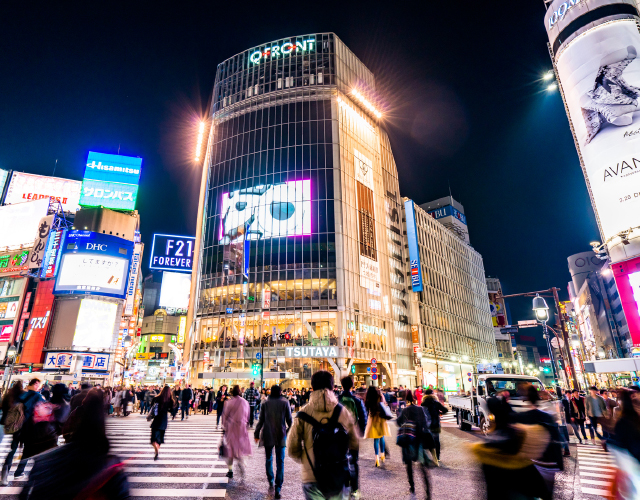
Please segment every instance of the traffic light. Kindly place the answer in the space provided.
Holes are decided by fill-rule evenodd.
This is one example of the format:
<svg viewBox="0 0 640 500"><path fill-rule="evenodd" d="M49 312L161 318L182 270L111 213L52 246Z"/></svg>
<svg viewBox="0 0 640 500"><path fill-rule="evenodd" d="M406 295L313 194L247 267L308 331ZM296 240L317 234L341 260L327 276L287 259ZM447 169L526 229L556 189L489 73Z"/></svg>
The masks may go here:
<svg viewBox="0 0 640 500"><path fill-rule="evenodd" d="M351 373L354 374L356 373L356 367L357 366L353 365L351 367Z"/></svg>
<svg viewBox="0 0 640 500"><path fill-rule="evenodd" d="M252 375L255 377L259 377L261 373L261 364L259 363L253 363L252 368Z"/></svg>
<svg viewBox="0 0 640 500"><path fill-rule="evenodd" d="M32 373L33 367L33 365L29 365L28 372L31 373Z"/></svg>

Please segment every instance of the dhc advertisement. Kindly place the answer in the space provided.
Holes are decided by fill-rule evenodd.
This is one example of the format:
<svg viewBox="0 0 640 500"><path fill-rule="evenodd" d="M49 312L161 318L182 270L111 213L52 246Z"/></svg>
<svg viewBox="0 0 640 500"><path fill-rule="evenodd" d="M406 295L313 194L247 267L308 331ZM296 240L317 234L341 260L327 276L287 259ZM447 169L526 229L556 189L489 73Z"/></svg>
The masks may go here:
<svg viewBox="0 0 640 500"><path fill-rule="evenodd" d="M405 203L405 208L408 244L411 270L411 276L412 290L415 292L419 292L423 290L423 287L421 271L421 266L415 217L415 208L412 200L407 200Z"/></svg>
<svg viewBox="0 0 640 500"><path fill-rule="evenodd" d="M62 254L53 294L84 294L108 296L118 298L125 298L127 281L134 249L134 242L110 235L88 231L67 231L62 247Z"/></svg>

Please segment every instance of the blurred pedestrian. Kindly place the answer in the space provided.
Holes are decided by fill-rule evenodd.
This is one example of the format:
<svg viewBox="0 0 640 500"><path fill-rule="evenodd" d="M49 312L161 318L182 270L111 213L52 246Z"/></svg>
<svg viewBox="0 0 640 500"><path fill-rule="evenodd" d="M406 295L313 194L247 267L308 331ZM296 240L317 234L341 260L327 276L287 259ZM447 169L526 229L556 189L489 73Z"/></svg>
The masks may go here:
<svg viewBox="0 0 640 500"><path fill-rule="evenodd" d="M382 399L380 391L375 386L370 386L367 391L365 398L365 407L368 413L368 418L365 430L364 439L374 439L375 465L377 468L385 461L386 457L385 453L388 449L385 442L385 436L390 436L390 432L387 421L392 418L390 411L387 412L386 408L382 403ZM412 392L407 391L405 398Z"/></svg>
<svg viewBox="0 0 640 500"><path fill-rule="evenodd" d="M571 424L574 430L574 433L581 445L583 443L579 433L580 429L585 441L587 441L587 437L584 425L586 418L586 413L584 399L576 388L571 393L571 397L570 401L571 405Z"/></svg>
<svg viewBox="0 0 640 500"><path fill-rule="evenodd" d="M612 440L616 446L627 451L640 465L640 415L634 403L634 395L631 390L622 389L617 392L620 409L619 417L615 425Z"/></svg>
<svg viewBox="0 0 640 500"><path fill-rule="evenodd" d="M226 477L233 478L233 465L234 459L238 461L241 476L244 476L244 470L243 457L252 455L252 449L247 430L247 426L249 418L249 404L240 395L240 389L238 385L232 387L231 398L225 402L222 417L222 421L224 432L224 457L227 461L229 470Z"/></svg>
<svg viewBox="0 0 640 500"><path fill-rule="evenodd" d="M0 420L0 424L5 426L10 411L14 406L20 402L20 399L24 391L22 381L18 380L13 383L12 388L5 392L2 401L2 416ZM20 430L13 432L13 429L6 428L7 435L12 433L12 439L9 452L6 457L2 468L1 477L1 482L4 486L8 485L7 477L15 454L20 444Z"/></svg>
<svg viewBox="0 0 640 500"><path fill-rule="evenodd" d="M229 397L227 390L227 386L223 385L219 390L216 397L216 409L217 415L216 428L218 428L220 423L221 418L224 410L225 401L227 401Z"/></svg>
<svg viewBox="0 0 640 500"><path fill-rule="evenodd" d="M150 414L148 418L153 414L151 426L151 443L155 451L154 461L158 459L159 451L161 446L164 442L165 433L168 423L168 414L173 408L173 401L169 386L165 386L159 395L154 398L151 403Z"/></svg>
<svg viewBox="0 0 640 500"><path fill-rule="evenodd" d="M37 456L27 482L20 493L20 500L44 500L89 499L98 498L108 500L124 500L129 498L129 488L120 458L109 454L109 442L106 436L103 394L99 389L94 389L88 393L81 406L82 414L75 431L73 441L52 451Z"/></svg>
<svg viewBox="0 0 640 500"><path fill-rule="evenodd" d="M598 390L595 386L591 386L589 390L589 395L585 399L587 416L589 417L589 431L592 443L592 444L596 445L595 436L599 438L605 451L607 450L605 437L598 432L598 424L603 423L607 413L606 403L600 395Z"/></svg>
<svg viewBox="0 0 640 500"><path fill-rule="evenodd" d="M262 406L258 423L254 433L254 438L257 443L261 440L264 447L266 460L265 467L270 489L274 488L274 480L275 478L275 499L281 499L281 490L284 478L284 463L287 434L292 424L292 418L289 404L281 395L281 389L279 385L274 385L271 389L270 396ZM276 474L274 478L273 469L273 452L275 448Z"/></svg>
<svg viewBox="0 0 640 500"><path fill-rule="evenodd" d="M353 382L352 377L348 376L341 379L343 391L339 398L339 402L349 411L354 420L359 439L364 436L367 422L367 413L363 401L354 395L351 391L353 387ZM360 498L359 483L359 450L350 450L351 479L350 483L351 489L351 496L355 499Z"/></svg>
<svg viewBox="0 0 640 500"><path fill-rule="evenodd" d="M436 453L435 460L436 465L439 465L441 446L440 442L441 424L440 416L447 413L448 409L435 398L432 389L427 389L425 392L425 397L421 405L421 406L427 410L430 418L430 425L429 429L433 438L434 444L434 448Z"/></svg>
<svg viewBox="0 0 640 500"><path fill-rule="evenodd" d="M181 392L181 420L185 420L185 413L188 420L189 414L190 406L194 398L194 394L189 383Z"/></svg>
<svg viewBox="0 0 640 500"><path fill-rule="evenodd" d="M256 407L259 400L260 396L258 392L255 388L255 384L252 380L248 389L246 389L243 395L243 397L249 405L250 410L249 415L249 426L253 427L255 415Z"/></svg>
<svg viewBox="0 0 640 500"><path fill-rule="evenodd" d="M29 459L41 451L38 440L38 436L33 417L37 405L44 402L44 398L40 395L39 390L42 382L39 379L35 378L29 382L25 392L21 394L18 402L22 404L24 419L20 431L20 441L23 445L23 450L21 459L14 473L14 478L19 478L23 473Z"/></svg>
<svg viewBox="0 0 640 500"><path fill-rule="evenodd" d="M84 381L81 385L81 391L77 394L72 397L70 401L70 411L72 411L82 404L82 402L91 388L90 384Z"/></svg>

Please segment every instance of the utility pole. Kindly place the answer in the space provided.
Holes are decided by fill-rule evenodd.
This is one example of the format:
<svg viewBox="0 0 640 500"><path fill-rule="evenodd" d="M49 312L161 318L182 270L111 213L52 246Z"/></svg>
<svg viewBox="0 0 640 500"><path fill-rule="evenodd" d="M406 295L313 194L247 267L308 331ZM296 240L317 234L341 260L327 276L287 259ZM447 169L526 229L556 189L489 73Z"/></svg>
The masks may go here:
<svg viewBox="0 0 640 500"><path fill-rule="evenodd" d="M579 386L573 361L571 354L569 341L567 328L564 317L560 310L560 303L558 293L558 288L552 287L551 289L553 293L557 315L560 320L560 325L563 339L565 344L569 365L572 373L571 373L574 386L575 390L579 388Z"/></svg>
<svg viewBox="0 0 640 500"><path fill-rule="evenodd" d="M436 388L440 387L439 386L439 371L438 358L437 347L439 347L440 343L439 339L436 339L432 337L429 337L428 340L430 347L433 351L434 359L435 357L436 371Z"/></svg>

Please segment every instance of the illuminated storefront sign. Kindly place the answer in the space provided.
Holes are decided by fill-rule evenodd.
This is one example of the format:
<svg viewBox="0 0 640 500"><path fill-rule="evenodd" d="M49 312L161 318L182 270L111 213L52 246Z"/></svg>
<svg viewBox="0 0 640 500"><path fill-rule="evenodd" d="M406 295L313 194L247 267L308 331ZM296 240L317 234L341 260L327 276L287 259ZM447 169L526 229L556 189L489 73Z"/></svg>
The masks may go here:
<svg viewBox="0 0 640 500"><path fill-rule="evenodd" d="M191 272L194 247L195 237L160 234L154 234L149 269L181 272Z"/></svg>
<svg viewBox="0 0 640 500"><path fill-rule="evenodd" d="M0 327L0 342L10 342L13 331L13 325L3 325L1 326Z"/></svg>
<svg viewBox="0 0 640 500"><path fill-rule="evenodd" d="M32 246L34 241L34 233L41 219L47 215L49 204L49 199L44 199L40 200L14 204L0 207L0 248L14 249L21 246L22 247Z"/></svg>
<svg viewBox="0 0 640 500"><path fill-rule="evenodd" d="M179 321L178 336L178 343L180 344L184 343L185 339L186 325L186 320L187 320L186 316L181 316Z"/></svg>
<svg viewBox="0 0 640 500"><path fill-rule="evenodd" d="M47 246L40 276L42 278L51 278L56 276L61 254L60 247L66 230L51 230L47 243Z"/></svg>
<svg viewBox="0 0 640 500"><path fill-rule="evenodd" d="M254 64L257 64L263 60L287 56L300 52L312 52L315 47L315 39L307 39L307 40L292 42L286 42L280 45L274 45L261 50L254 51L249 57L250 61Z"/></svg>
<svg viewBox="0 0 640 500"><path fill-rule="evenodd" d="M150 342L164 342L164 335L152 335L148 338L150 338Z"/></svg>
<svg viewBox="0 0 640 500"><path fill-rule="evenodd" d="M334 357L338 357L337 348L335 347L285 347L286 357L300 358L303 357L319 358Z"/></svg>
<svg viewBox="0 0 640 500"><path fill-rule="evenodd" d="M108 371L110 354L106 353L76 352L51 352L46 354L43 370L50 370L69 369L74 355L82 357L82 371Z"/></svg>
<svg viewBox="0 0 640 500"><path fill-rule="evenodd" d="M386 335L386 329L359 323L358 328L361 333L365 333L379 335ZM351 321L347 323L348 329L352 331L355 330L355 323Z"/></svg>
<svg viewBox="0 0 640 500"><path fill-rule="evenodd" d="M122 184L100 180L84 179L82 187L82 195L80 201L81 206L101 206L109 208L129 210L134 210L137 197L138 189L137 185Z"/></svg>
<svg viewBox="0 0 640 500"><path fill-rule="evenodd" d="M14 273L27 270L28 268L27 262L29 253L29 250L25 250L17 253L8 254L0 256L0 273Z"/></svg>
<svg viewBox="0 0 640 500"><path fill-rule="evenodd" d="M54 280L43 280L38 283L25 338L22 353L20 359L22 363L42 363L44 354L42 350L44 346L50 323L51 313L53 308L54 302L53 288Z"/></svg>
<svg viewBox="0 0 640 500"><path fill-rule="evenodd" d="M134 305L136 297L138 277L140 268L140 262L142 254L142 243L136 243L134 247L134 251L131 263L131 266L128 279L124 316L130 316L134 314Z"/></svg>

